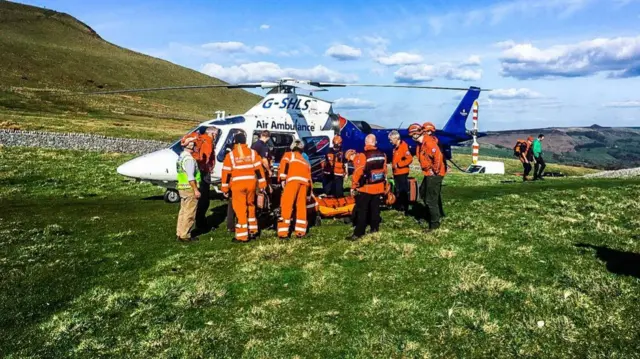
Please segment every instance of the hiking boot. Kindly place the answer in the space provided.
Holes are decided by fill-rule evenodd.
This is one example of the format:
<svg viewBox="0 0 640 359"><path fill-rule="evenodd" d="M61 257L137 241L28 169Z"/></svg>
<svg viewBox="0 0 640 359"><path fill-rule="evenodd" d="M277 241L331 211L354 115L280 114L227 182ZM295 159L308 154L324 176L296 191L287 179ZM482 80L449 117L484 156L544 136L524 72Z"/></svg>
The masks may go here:
<svg viewBox="0 0 640 359"><path fill-rule="evenodd" d="M194 242L199 241L199 236L197 235L193 236L192 235L189 239L189 241Z"/></svg>
<svg viewBox="0 0 640 359"><path fill-rule="evenodd" d="M350 235L346 237L345 240L350 241L356 241L360 239L362 237L354 235Z"/></svg>

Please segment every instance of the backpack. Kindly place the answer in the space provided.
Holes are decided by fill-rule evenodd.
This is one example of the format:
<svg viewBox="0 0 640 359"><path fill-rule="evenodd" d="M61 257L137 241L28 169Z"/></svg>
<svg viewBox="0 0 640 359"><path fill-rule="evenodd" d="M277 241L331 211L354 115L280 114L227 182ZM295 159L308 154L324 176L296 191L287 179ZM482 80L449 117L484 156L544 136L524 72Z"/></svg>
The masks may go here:
<svg viewBox="0 0 640 359"><path fill-rule="evenodd" d="M526 151L527 144L525 140L519 139L518 139L513 149L514 152L513 153L514 157L520 158L524 153L524 151Z"/></svg>
<svg viewBox="0 0 640 359"><path fill-rule="evenodd" d="M209 137L205 135L201 135L196 132L194 132L184 136L183 138L194 137L196 138L195 144L192 156L199 164L203 165L208 160L206 155L212 151L212 146L213 144Z"/></svg>

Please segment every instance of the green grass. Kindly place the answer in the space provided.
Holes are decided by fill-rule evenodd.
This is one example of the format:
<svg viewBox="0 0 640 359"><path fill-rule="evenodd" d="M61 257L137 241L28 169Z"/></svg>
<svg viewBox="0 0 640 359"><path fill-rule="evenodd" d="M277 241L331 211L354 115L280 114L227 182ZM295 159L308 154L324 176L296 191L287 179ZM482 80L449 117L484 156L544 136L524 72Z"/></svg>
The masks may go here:
<svg viewBox="0 0 640 359"><path fill-rule="evenodd" d="M640 279L612 273L590 248L575 247L579 242L640 254L637 229L640 225L640 180L551 179L543 183L499 183L512 176L471 176L453 173L446 178L443 198L448 215L441 230L425 235L413 219L386 210L381 232L354 243L342 240L351 230L339 221L326 221L306 239L280 242L270 230L258 241L245 245L233 244L223 228L206 235L197 243L183 246L173 240L177 208L156 198L163 191L152 186L126 182L115 174L115 167L130 156L9 148L0 148L0 351L3 357L349 357L637 357L640 350ZM214 200L214 208L225 205Z"/></svg>
<svg viewBox="0 0 640 359"><path fill-rule="evenodd" d="M180 136L197 122L214 117L215 110L224 110L228 113L243 113L258 102L260 97L243 90L213 89L102 96L77 94L83 92L132 88L209 84L223 84L222 81L172 63L128 50L105 41L89 27L71 16L49 10L0 0L0 69L0 128L73 132L87 132L112 135L113 122L129 125L124 134L131 136L169 140L176 136L173 128L177 120L183 120ZM165 124L170 128L162 131Z"/></svg>

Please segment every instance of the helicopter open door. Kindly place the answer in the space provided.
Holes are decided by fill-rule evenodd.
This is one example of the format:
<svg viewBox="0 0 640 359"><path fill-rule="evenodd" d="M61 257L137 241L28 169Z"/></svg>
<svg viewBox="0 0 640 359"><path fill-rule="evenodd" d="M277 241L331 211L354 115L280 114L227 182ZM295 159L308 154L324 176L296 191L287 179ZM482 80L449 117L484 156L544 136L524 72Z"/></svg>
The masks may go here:
<svg viewBox="0 0 640 359"><path fill-rule="evenodd" d="M328 154L330 141L329 136L311 136L301 138L305 145L304 150L308 157L310 162L313 182L320 181L322 176L322 168L327 152Z"/></svg>

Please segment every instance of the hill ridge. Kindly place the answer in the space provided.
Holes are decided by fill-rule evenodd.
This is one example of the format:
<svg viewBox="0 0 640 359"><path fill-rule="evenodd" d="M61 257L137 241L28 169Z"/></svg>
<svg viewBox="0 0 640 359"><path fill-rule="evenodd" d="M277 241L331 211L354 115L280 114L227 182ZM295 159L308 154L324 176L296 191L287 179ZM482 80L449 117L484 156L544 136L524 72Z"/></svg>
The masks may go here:
<svg viewBox="0 0 640 359"><path fill-rule="evenodd" d="M89 25L67 13L0 0L0 48L4 49L0 61L0 122L0 128L37 129L51 131L81 131L132 137L139 135L148 137L151 130L156 133L151 138L168 140L192 127L194 123L213 118L217 109L232 114L243 113L257 103L261 97L244 90L213 89L100 96L88 96L80 94L100 90L206 84L225 84L226 82L171 62L134 51L105 40ZM164 137L153 120L168 118L179 119L190 118L180 126L172 122L173 129ZM124 127L132 132L123 134ZM53 91L38 91L45 88Z"/></svg>

